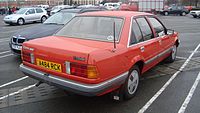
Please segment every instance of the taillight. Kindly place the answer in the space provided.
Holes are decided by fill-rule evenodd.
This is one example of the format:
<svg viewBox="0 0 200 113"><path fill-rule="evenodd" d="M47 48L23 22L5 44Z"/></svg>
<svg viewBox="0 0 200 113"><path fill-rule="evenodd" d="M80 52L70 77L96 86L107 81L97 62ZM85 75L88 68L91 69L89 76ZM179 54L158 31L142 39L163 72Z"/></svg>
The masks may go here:
<svg viewBox="0 0 200 113"><path fill-rule="evenodd" d="M91 79L95 79L98 78L98 74L96 66L82 64L74 63L67 62L65 63L66 65L66 73L77 76Z"/></svg>
<svg viewBox="0 0 200 113"><path fill-rule="evenodd" d="M34 54L33 53L25 52L23 50L22 55L22 57L23 61L24 61L34 64L35 60L34 58Z"/></svg>

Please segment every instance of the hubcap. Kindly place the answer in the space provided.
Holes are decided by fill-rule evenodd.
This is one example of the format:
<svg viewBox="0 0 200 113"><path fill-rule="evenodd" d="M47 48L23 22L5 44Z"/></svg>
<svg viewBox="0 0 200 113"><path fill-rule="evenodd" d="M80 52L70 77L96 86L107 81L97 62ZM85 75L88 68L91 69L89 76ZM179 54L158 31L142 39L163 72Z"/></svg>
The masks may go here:
<svg viewBox="0 0 200 113"><path fill-rule="evenodd" d="M130 75L128 81L128 90L129 94L134 94L138 86L139 80L139 75L137 70L133 70Z"/></svg>
<svg viewBox="0 0 200 113"><path fill-rule="evenodd" d="M176 56L176 54L177 48L175 44L172 49L172 59L174 60Z"/></svg>
<svg viewBox="0 0 200 113"><path fill-rule="evenodd" d="M165 15L168 15L168 12L165 12Z"/></svg>
<svg viewBox="0 0 200 113"><path fill-rule="evenodd" d="M21 19L20 18L18 23L21 25L23 24L23 20Z"/></svg>
<svg viewBox="0 0 200 113"><path fill-rule="evenodd" d="M187 14L184 12L181 14L184 16Z"/></svg>
<svg viewBox="0 0 200 113"><path fill-rule="evenodd" d="M42 21L43 23L46 19L44 16L42 19Z"/></svg>

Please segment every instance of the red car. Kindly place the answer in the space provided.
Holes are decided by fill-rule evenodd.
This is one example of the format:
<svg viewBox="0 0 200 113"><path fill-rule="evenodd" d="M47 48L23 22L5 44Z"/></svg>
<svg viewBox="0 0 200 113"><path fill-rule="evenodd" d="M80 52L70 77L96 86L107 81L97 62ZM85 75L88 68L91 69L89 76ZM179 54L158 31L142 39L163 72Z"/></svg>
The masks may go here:
<svg viewBox="0 0 200 113"><path fill-rule="evenodd" d="M105 11L101 12L92 12L79 15L74 18L53 36L33 40L23 43L22 56L23 62L20 66L20 70L26 75L43 82L63 88L68 91L88 96L99 96L111 92L116 92L112 94L120 95L126 99L133 97L138 87L139 81L139 77L145 72L160 62L165 59L169 62L173 62L175 60L177 48L179 44L178 34L172 30L168 30L157 17L151 14L139 12L121 11Z"/></svg>

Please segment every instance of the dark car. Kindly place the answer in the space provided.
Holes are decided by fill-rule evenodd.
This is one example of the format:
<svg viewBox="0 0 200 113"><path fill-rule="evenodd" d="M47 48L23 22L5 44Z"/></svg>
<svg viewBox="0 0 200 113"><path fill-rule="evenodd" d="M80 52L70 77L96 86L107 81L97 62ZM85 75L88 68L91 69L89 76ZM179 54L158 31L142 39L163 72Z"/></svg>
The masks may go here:
<svg viewBox="0 0 200 113"><path fill-rule="evenodd" d="M86 12L101 11L106 9L98 8L94 7L96 8L91 7L93 8L88 8L70 9L64 9L53 15L49 18L42 24L33 26L22 30L18 32L13 35L9 44L11 49L14 54L19 55L21 54L22 44L23 42L34 39L42 37L50 36L54 34L57 30L61 28L70 20L76 15L82 13Z"/></svg>
<svg viewBox="0 0 200 113"><path fill-rule="evenodd" d="M179 15L184 16L189 13L189 10L187 9L183 6L178 6L172 5L174 6L168 7L168 8L163 10L162 12L161 10L161 14L165 15L166 16L170 14Z"/></svg>

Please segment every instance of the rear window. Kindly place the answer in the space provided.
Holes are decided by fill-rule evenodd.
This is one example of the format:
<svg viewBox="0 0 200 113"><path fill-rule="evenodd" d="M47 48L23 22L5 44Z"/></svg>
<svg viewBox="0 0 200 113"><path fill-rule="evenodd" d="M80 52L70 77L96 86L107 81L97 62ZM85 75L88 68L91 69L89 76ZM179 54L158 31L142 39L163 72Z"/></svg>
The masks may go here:
<svg viewBox="0 0 200 113"><path fill-rule="evenodd" d="M119 40L119 37L121 30L123 22L123 20L122 18L112 17L97 17L79 16L74 18L55 35L60 36L64 36L72 38L77 38L94 40L107 41L112 41L114 40L113 33L114 35L114 30L113 27L115 22L115 36L116 40Z"/></svg>
<svg viewBox="0 0 200 113"><path fill-rule="evenodd" d="M36 11L38 13L42 13L44 11L40 8L37 8Z"/></svg>

